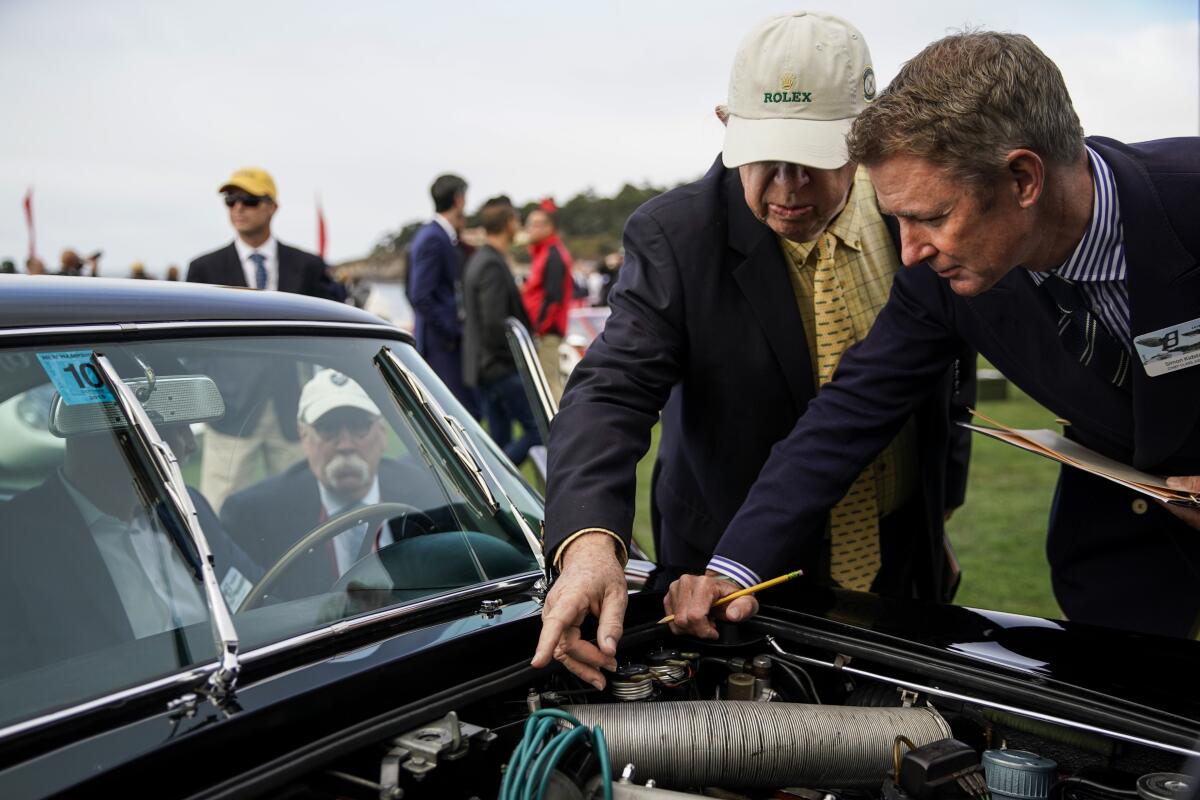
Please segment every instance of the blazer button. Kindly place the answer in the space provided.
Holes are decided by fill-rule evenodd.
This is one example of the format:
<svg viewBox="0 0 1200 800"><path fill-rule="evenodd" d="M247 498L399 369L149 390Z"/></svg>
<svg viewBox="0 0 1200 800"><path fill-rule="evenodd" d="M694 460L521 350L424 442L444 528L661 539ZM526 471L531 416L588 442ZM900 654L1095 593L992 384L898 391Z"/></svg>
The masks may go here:
<svg viewBox="0 0 1200 800"><path fill-rule="evenodd" d="M1148 502L1143 498L1135 498L1131 504L1131 509L1134 514L1141 515L1145 514L1148 509Z"/></svg>

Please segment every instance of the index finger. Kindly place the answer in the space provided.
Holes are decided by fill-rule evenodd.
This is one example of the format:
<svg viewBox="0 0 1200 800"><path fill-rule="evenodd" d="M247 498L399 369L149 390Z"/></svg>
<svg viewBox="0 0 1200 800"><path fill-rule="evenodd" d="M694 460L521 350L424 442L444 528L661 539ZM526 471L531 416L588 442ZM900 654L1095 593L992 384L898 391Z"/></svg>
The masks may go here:
<svg viewBox="0 0 1200 800"><path fill-rule="evenodd" d="M538 668L547 666L552 659L555 648L563 637L568 625L566 621L552 613L544 618L535 654L531 662L532 666Z"/></svg>

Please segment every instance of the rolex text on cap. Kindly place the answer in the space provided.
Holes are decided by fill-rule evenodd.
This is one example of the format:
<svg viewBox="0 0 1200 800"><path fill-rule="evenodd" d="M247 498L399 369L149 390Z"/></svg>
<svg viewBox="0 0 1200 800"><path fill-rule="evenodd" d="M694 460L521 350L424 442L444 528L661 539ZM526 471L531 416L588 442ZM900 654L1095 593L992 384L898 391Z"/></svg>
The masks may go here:
<svg viewBox="0 0 1200 800"><path fill-rule="evenodd" d="M836 16L814 12L799 11L770 18L754 28L740 44L730 76L726 133L723 151L723 163L730 168L757 161L783 161L823 169L841 168L848 160L845 137L853 120L875 96L876 86L869 50L862 34L848 22Z"/></svg>

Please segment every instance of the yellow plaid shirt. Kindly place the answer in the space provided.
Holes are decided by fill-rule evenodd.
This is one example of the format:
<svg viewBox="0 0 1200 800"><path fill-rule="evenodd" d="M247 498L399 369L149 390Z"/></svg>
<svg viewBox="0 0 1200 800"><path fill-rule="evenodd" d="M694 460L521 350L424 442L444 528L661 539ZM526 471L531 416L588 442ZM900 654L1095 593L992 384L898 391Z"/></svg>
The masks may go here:
<svg viewBox="0 0 1200 800"><path fill-rule="evenodd" d="M835 266L851 316L856 341L863 340L888 298L893 279L901 264L876 203L875 193L864 168L859 167L845 207L826 229L835 237ZM910 418L896 438L876 459L877 499L881 518L903 506L915 489L918 468L915 422ZM817 258L816 242L798 243L779 237L804 328L815 385L817 381L816 328L813 300L814 270Z"/></svg>

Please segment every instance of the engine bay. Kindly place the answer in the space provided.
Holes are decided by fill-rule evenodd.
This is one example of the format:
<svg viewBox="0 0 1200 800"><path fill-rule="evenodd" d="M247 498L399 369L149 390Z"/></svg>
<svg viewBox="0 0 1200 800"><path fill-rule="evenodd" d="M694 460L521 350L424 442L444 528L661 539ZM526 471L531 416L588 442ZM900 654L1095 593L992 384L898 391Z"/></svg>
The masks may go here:
<svg viewBox="0 0 1200 800"><path fill-rule="evenodd" d="M767 635L732 645L670 638L624 648L603 692L560 670L539 674L526 685L485 694L465 693L454 709L319 768L271 796L291 798L497 798L501 800L706 797L746 800L785 798L812 800L1181 800L1191 795L1191 780L1181 774L1185 757L1161 747L987 699L976 699L959 687L923 676Z"/></svg>

